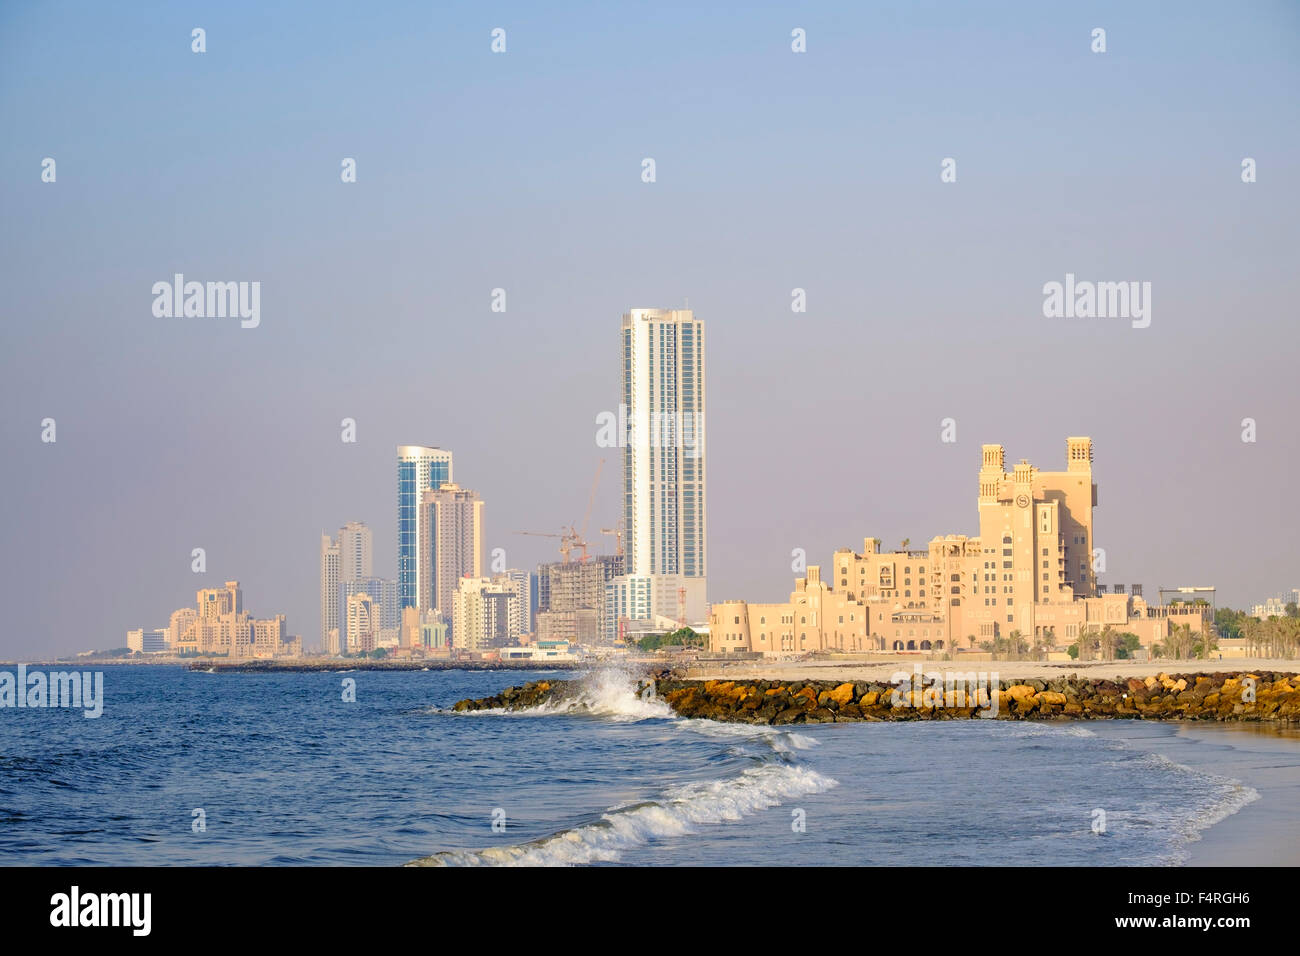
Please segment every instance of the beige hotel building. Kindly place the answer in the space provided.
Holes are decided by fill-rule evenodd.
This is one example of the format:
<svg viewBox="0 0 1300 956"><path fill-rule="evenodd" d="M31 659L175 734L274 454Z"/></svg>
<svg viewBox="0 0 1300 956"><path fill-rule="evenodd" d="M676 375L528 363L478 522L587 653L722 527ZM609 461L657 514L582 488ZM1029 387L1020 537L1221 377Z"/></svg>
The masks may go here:
<svg viewBox="0 0 1300 956"><path fill-rule="evenodd" d="M731 600L712 605L710 616L710 649L718 653L755 652L769 657L819 652L936 652L979 649L980 643L1019 632L1031 647L1036 637L1060 650L1075 642L1082 628L1099 630L1106 626L1136 634L1144 647L1160 642L1176 623L1189 623L1195 634L1207 629L1211 619L1208 609L1183 605L1149 607L1136 586L1133 593L1105 593L1093 569L1093 509L1097 502L1090 437L1072 437L1067 440L1064 471L1042 471L1024 460L1006 472L1003 446L983 445L978 485L979 537L952 534L933 538L925 549L883 551L879 539L866 538L862 551L836 550L827 577L820 566L810 566L786 602L767 605Z"/></svg>

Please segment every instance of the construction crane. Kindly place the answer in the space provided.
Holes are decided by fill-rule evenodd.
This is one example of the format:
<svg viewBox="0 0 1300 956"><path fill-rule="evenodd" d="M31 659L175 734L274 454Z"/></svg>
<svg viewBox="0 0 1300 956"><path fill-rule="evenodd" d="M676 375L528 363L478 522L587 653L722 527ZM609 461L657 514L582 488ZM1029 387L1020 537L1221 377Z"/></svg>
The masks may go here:
<svg viewBox="0 0 1300 956"><path fill-rule="evenodd" d="M623 533L622 522L619 526L615 528L604 528L600 529L601 533L607 535L612 535L616 537L616 555L623 556Z"/></svg>
<svg viewBox="0 0 1300 956"><path fill-rule="evenodd" d="M605 459L601 458L598 464L589 495L589 499L580 532L574 524L567 525L560 533L554 533L523 531L514 531L515 534L560 538L561 542L559 548L565 563L569 563L571 551L581 550L579 562L585 562L589 559L588 549L589 545L585 538L586 531L594 505L594 501ZM619 543L621 555L621 532Z"/></svg>
<svg viewBox="0 0 1300 956"><path fill-rule="evenodd" d="M576 535L571 530L560 533L552 533L528 531L513 531L514 534L555 538L559 538L561 542L559 548L565 563L570 562L570 552L580 545L584 550L584 560L585 558L585 543L579 542Z"/></svg>

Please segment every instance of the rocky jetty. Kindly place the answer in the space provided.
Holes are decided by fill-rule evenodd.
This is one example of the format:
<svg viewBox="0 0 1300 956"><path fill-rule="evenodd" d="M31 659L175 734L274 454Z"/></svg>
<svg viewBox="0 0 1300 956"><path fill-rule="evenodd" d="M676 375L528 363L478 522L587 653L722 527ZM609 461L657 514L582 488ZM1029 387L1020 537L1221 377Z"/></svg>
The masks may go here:
<svg viewBox="0 0 1300 956"><path fill-rule="evenodd" d="M1014 720L1067 719L1137 719L1300 722L1300 675L1284 673L1167 674L1123 680L1081 679L1074 675L1057 679L985 682L982 695L967 697L961 684L912 682L895 684L818 681L687 681L661 677L653 680L655 695L683 717L758 724L791 724L899 720L938 720L989 717ZM525 709L582 697L582 680L536 681L508 689L492 697L457 702L454 710ZM642 696L649 696L651 678L643 682ZM996 686L996 704L989 696L989 682Z"/></svg>

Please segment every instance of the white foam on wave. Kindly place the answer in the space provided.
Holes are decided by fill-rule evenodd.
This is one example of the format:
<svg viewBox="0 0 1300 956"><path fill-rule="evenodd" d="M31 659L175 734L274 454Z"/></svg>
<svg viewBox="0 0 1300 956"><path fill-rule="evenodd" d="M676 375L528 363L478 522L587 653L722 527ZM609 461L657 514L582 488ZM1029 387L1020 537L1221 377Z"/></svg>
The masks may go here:
<svg viewBox="0 0 1300 956"><path fill-rule="evenodd" d="M738 738L748 741L760 739L768 743L774 750L784 753L810 749L819 745L819 741L812 737L785 729L763 724L726 723L702 719L681 719L678 727L705 736L723 739Z"/></svg>
<svg viewBox="0 0 1300 956"><path fill-rule="evenodd" d="M683 730L717 738L739 738L749 741L762 740L782 754L818 746L818 741L812 737L768 725L724 722L702 719L680 718L665 701L656 696L643 694L644 679L618 667L606 667L582 677L578 694L563 700L520 709L495 708L464 713L472 715L495 716L547 716L583 713L617 722L634 722L651 719L672 720ZM446 712L434 707L431 712Z"/></svg>
<svg viewBox="0 0 1300 956"><path fill-rule="evenodd" d="M548 702L533 707L514 709L498 708L461 712L469 716L514 716L531 717L563 714L584 713L618 722L632 722L650 719L676 719L676 715L664 701L652 695L641 695L637 679L631 673L612 667L595 671L576 679L580 684L578 693L563 700Z"/></svg>
<svg viewBox="0 0 1300 956"><path fill-rule="evenodd" d="M1177 832L1185 843L1201 840L1201 833L1259 799L1260 795L1256 789L1240 780L1205 770L1193 768L1179 763L1161 753L1149 751L1137 757L1136 763L1163 774L1175 774L1191 776L1210 787L1211 793L1209 801L1189 817L1172 821Z"/></svg>
<svg viewBox="0 0 1300 956"><path fill-rule="evenodd" d="M1083 738L1096 736L1095 732L1087 728L1075 725L1052 724L1026 721L1007 735L1013 738L1029 738L1043 736L1067 736Z"/></svg>
<svg viewBox="0 0 1300 956"><path fill-rule="evenodd" d="M618 861L624 852L657 840L693 833L700 826L734 822L780 804L789 799L824 791L838 785L837 781L801 766L772 763L744 771L740 776L721 780L686 783L669 789L657 800L606 811L599 821L527 843L476 851L448 851L415 861L411 865L436 866L563 866Z"/></svg>
<svg viewBox="0 0 1300 956"><path fill-rule="evenodd" d="M520 709L498 708L461 712L466 715L492 717L542 717L566 714L584 714L616 722L637 722L645 720L670 720L680 730L709 737L766 744L774 752L785 755L819 746L819 741L810 736L770 725L725 722L705 719L681 718L661 698L643 694L644 679L618 667L608 666L580 678L581 686L577 694L563 700ZM430 714L450 714L456 712L438 707L430 707L424 712Z"/></svg>

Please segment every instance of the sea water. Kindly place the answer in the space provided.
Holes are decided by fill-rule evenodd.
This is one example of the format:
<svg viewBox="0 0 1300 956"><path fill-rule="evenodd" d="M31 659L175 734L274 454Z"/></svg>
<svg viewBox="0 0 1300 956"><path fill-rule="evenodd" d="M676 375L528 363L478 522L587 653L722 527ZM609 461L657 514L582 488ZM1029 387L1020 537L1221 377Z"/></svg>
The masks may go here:
<svg viewBox="0 0 1300 956"><path fill-rule="evenodd" d="M638 697L634 677L614 669L590 673L576 702L521 712L453 713L453 702L538 678L574 679L573 673L444 671L212 674L159 666L106 668L103 717L91 722L68 710L8 711L0 715L0 864L215 865L494 865L1013 864L1146 865L1184 862L1201 832L1259 797L1252 788L1226 774L1191 769L1153 751L1142 740L1176 729L1146 725L1136 736L1126 722L929 721L769 727L678 719L661 700ZM344 701L345 680L355 680L355 702Z"/></svg>

